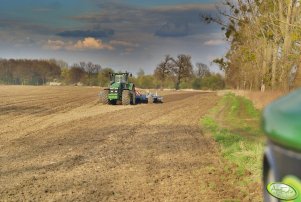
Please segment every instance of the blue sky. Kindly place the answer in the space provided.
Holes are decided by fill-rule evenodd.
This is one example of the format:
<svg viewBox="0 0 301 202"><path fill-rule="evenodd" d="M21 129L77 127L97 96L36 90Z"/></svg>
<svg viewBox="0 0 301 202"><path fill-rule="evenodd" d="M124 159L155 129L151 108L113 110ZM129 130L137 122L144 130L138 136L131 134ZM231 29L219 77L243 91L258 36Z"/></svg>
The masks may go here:
<svg viewBox="0 0 301 202"><path fill-rule="evenodd" d="M218 26L214 25L206 25L199 20L199 13L215 13L215 5L219 1L197 0L153 0L149 1L135 0L21 0L2 0L0 10L0 58L34 58L43 59L54 58L64 60L70 64L82 61L90 61L100 64L104 67L111 67L117 70L127 70L135 73L141 68L151 74L156 66L167 53L175 57L179 54L191 54L194 63L201 62L208 64L215 58L223 56L227 48L223 35Z"/></svg>
<svg viewBox="0 0 301 202"><path fill-rule="evenodd" d="M123 2L126 2L133 5L146 7L150 6L154 6L171 5L179 4L194 3L196 4L205 3L209 4L215 1L209 0L150 0L146 1L136 0L126 0Z"/></svg>

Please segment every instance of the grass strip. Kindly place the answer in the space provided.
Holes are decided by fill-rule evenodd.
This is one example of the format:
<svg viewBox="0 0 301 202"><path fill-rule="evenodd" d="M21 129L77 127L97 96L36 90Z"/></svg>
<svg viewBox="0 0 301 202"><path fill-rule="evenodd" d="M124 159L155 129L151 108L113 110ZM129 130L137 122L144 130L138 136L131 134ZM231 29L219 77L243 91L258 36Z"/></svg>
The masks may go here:
<svg viewBox="0 0 301 202"><path fill-rule="evenodd" d="M237 165L236 174L244 179L242 183L246 183L257 182L261 180L262 161L264 138L263 134L260 129L260 114L261 112L256 109L251 101L243 97L228 93L220 100L217 106L212 109L208 114L201 119L201 124L204 129L211 134L216 142L220 145L221 153L225 159Z"/></svg>

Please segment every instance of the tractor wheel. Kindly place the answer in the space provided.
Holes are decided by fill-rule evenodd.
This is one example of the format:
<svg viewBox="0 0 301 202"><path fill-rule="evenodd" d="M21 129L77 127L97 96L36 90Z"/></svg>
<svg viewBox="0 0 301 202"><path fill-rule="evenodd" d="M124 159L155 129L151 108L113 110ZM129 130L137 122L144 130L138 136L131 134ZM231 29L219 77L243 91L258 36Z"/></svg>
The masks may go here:
<svg viewBox="0 0 301 202"><path fill-rule="evenodd" d="M148 104L153 104L154 102L154 100L152 96L149 96L148 99Z"/></svg>
<svg viewBox="0 0 301 202"><path fill-rule="evenodd" d="M264 193L264 201L271 202L279 202L279 200L271 196L268 192L266 188L268 184L272 182L276 182L277 181L275 175L273 167L271 167L265 155L263 165L263 177L264 185L263 189Z"/></svg>
<svg viewBox="0 0 301 202"><path fill-rule="evenodd" d="M102 103L106 105L109 104L108 93L109 95L109 90L104 90L101 95L101 99L100 97L101 101L100 99L101 103Z"/></svg>
<svg viewBox="0 0 301 202"><path fill-rule="evenodd" d="M122 105L130 105L131 101L131 96L129 91L127 90L123 90L122 95Z"/></svg>
<svg viewBox="0 0 301 202"><path fill-rule="evenodd" d="M131 98L132 96L132 103L131 101L132 105L136 105L136 96L135 92L133 92Z"/></svg>

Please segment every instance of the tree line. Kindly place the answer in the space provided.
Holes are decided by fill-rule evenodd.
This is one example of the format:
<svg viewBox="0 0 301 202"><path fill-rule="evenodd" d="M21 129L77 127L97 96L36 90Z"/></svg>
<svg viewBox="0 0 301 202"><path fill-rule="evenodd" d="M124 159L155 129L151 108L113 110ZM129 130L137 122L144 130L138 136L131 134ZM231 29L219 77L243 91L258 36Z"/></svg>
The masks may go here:
<svg viewBox="0 0 301 202"><path fill-rule="evenodd" d="M61 68L52 60L16 60L12 59L8 60L4 59L0 59L0 83L4 84L27 85L44 85L49 81L59 77L61 73Z"/></svg>
<svg viewBox="0 0 301 202"><path fill-rule="evenodd" d="M184 88L201 89L210 89L214 90L223 89L225 85L224 79L222 75L218 73L211 72L209 68L206 64L201 63L197 63L195 69L191 61L191 56L189 55L181 54L174 58L167 54L164 59L158 64L154 72L154 77L159 81L159 85L156 86L162 88L166 87L171 88L172 86L176 89Z"/></svg>
<svg viewBox="0 0 301 202"><path fill-rule="evenodd" d="M50 82L56 81L64 85L78 85L78 84L90 86L108 86L110 82L109 79L109 73L114 73L113 68L102 68L101 65L90 62L82 62L74 64L69 67L67 63L63 61L54 59L48 60L18 60L12 59L8 60L4 59L0 59L0 84L27 85L44 85ZM130 78L131 82L135 83L136 86L142 88L174 88L179 89L183 88L202 89L223 89L225 85L223 76L217 73L211 72L207 65L198 62L195 67L194 67L191 61L191 56L182 54L176 58L166 55L160 63L156 67L153 74L147 75L141 68L135 77Z"/></svg>
<svg viewBox="0 0 301 202"><path fill-rule="evenodd" d="M299 0L266 0L262 1L254 0L223 0L223 6L217 7L218 16L210 16L206 15L202 16L203 20L209 23L218 23L225 32L225 37L230 44L230 48L225 57L214 60L225 73L225 78L227 85L234 88L249 89L258 89L263 88L283 90L287 91L297 85L301 78L300 65L301 27L301 21L300 14L301 8Z"/></svg>

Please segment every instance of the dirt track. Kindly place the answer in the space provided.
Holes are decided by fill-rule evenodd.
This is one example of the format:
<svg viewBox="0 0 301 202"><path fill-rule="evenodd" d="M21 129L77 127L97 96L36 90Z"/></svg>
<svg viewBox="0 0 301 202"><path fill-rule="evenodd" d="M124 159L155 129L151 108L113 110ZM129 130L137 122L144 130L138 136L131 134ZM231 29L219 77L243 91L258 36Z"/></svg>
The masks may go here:
<svg viewBox="0 0 301 202"><path fill-rule="evenodd" d="M165 103L154 105L120 106L105 106L97 103L98 88L54 87L14 87L0 86L0 200L8 201L110 201L216 201L227 198L235 198L235 190L230 190L231 186L224 183L219 179L225 172L214 142L207 136L203 135L198 120L212 107L216 104L218 98L214 93L170 92L165 93ZM225 181L227 176L222 177Z"/></svg>

